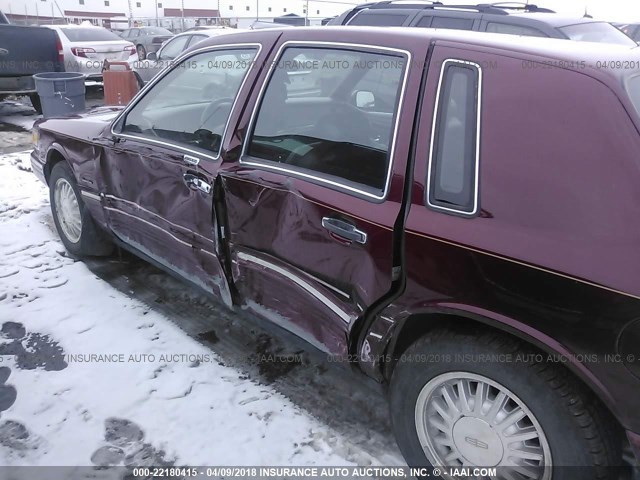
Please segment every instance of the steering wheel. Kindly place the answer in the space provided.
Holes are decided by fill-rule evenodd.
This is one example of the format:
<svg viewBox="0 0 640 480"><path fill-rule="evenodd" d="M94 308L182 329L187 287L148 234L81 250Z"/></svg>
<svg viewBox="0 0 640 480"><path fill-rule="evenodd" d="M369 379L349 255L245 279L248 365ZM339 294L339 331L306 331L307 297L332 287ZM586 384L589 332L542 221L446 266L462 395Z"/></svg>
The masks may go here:
<svg viewBox="0 0 640 480"><path fill-rule="evenodd" d="M228 105L230 110L233 103L234 99L229 97L223 97L212 102L206 107L201 116L201 127L205 127L205 124L210 124L212 117L215 121L215 116L220 112L223 106ZM227 118L223 118L220 122L216 122L215 125L219 123L223 123Z"/></svg>
<svg viewBox="0 0 640 480"><path fill-rule="evenodd" d="M195 140L196 145L207 150L215 152L219 150L222 137L220 134L214 133L209 130L205 129L199 129L194 132Z"/></svg>

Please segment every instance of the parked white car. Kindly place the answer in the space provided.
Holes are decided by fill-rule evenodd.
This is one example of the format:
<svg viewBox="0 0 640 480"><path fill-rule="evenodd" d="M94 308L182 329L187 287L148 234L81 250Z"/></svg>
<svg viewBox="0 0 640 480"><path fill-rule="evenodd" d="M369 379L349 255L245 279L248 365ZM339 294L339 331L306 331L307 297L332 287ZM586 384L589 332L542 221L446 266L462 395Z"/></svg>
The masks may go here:
<svg viewBox="0 0 640 480"><path fill-rule="evenodd" d="M102 81L102 69L104 61L126 61L132 65L137 58L136 48L131 42L124 40L116 34L102 27L82 25L49 25L45 27L55 30L59 36L64 54L65 71L82 73L90 80Z"/></svg>
<svg viewBox="0 0 640 480"><path fill-rule="evenodd" d="M134 62L134 69L142 83L146 83L152 79L155 75L168 66L172 64L175 59L187 49L208 38L240 32L247 31L243 29L212 27L207 28L202 27L187 31L177 35L166 41L157 53L151 52L147 54L146 60Z"/></svg>

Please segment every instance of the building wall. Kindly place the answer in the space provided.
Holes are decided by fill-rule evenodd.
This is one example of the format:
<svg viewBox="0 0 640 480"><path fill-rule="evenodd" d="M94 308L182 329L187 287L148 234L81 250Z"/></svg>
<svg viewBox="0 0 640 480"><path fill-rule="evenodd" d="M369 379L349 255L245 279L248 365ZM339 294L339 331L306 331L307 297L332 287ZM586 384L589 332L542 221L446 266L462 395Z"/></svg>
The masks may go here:
<svg viewBox="0 0 640 480"><path fill-rule="evenodd" d="M158 17L163 18L163 7L181 8L183 4L185 9L194 8L219 10L222 17L230 19L231 23L241 27L245 27L258 17L264 21L271 21L276 17L292 13L305 17L307 14L311 24L319 23L320 19L334 16L349 8L348 4L298 0L157 0L158 6ZM86 11L88 16L92 12L98 12L104 14L115 12L124 12L128 17L129 13L129 0L19 0L0 0L0 8L3 12L24 17L31 23L36 23L36 17L55 17L62 20L64 11ZM132 17L137 18L155 19L156 14L155 0L130 0ZM308 13L304 12L308 3Z"/></svg>

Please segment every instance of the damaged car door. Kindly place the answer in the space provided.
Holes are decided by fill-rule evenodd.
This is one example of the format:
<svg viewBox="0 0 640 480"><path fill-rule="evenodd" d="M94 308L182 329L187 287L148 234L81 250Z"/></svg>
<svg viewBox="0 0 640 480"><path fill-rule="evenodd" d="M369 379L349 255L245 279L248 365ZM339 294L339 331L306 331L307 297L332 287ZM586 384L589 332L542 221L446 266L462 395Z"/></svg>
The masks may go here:
<svg viewBox="0 0 640 480"><path fill-rule="evenodd" d="M231 304L231 296L217 252L213 206L213 182L218 169L221 145L235 102L260 49L259 44L236 44L229 46L217 46L205 51L197 51L181 60L168 72L160 77L135 101L126 109L113 126L113 146L105 151L105 157L101 163L105 212L111 229L119 239L150 259L174 271L223 299L227 304Z"/></svg>
<svg viewBox="0 0 640 480"><path fill-rule="evenodd" d="M248 308L296 333L323 350L339 354L347 353L349 332L363 312L389 291L393 281L393 226L401 210L402 182L392 182L394 140L398 130L400 105L405 82L408 53L403 50L361 45L300 41L283 44L256 102L240 161L227 164L221 172L229 232L228 239L233 265L234 283Z"/></svg>

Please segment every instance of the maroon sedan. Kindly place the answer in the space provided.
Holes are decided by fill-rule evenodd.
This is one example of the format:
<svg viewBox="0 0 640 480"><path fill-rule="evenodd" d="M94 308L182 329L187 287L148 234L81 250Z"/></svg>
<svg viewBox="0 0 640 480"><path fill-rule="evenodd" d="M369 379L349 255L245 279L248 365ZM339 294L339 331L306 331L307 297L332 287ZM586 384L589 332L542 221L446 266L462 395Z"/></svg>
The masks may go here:
<svg viewBox="0 0 640 480"><path fill-rule="evenodd" d="M496 467L498 478L609 479L628 447L640 450L640 418L636 396L640 390L640 72L635 52L625 47L448 31L332 27L257 31L205 40L152 81L126 108L102 108L71 118L39 122L39 140L31 159L35 173L50 186L53 216L62 241L73 255L108 255L115 244L185 278L224 301L291 330L336 359L346 361L388 387L393 427L408 464L442 466L441 475L453 479L464 466ZM556 466L584 467L580 472Z"/></svg>

